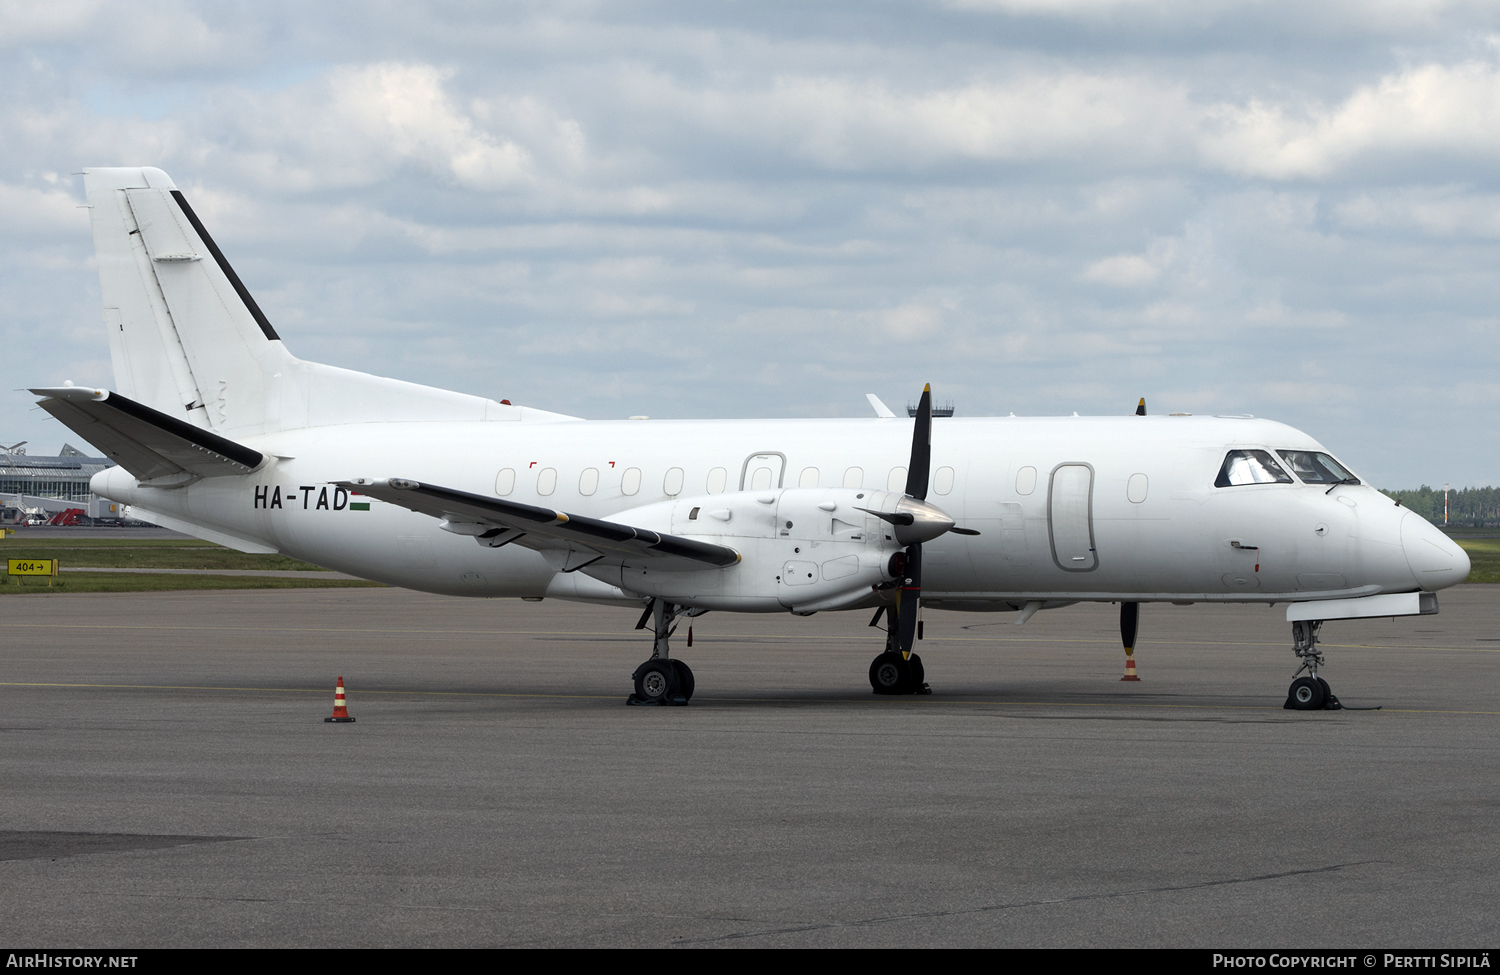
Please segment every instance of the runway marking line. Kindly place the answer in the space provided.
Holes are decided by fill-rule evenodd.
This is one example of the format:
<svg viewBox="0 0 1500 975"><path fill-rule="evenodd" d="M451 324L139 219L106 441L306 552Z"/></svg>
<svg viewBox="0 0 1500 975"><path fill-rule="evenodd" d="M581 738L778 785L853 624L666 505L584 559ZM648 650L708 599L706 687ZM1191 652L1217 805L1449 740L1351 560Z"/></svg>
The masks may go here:
<svg viewBox="0 0 1500 975"><path fill-rule="evenodd" d="M978 698L930 698L921 700L895 701L888 699L819 699L807 700L768 698L732 698L704 697L703 702L740 703L771 703L779 706L789 703L837 704L870 706L909 703L936 705L968 705L981 704L1012 707L1068 707L1085 708L1233 710L1285 710L1280 706L1266 705L1185 704L1117 701L1083 702L998 700ZM0 682L0 687L64 688L71 689L129 689L327 694L327 688L281 688L175 685L144 685L46 682ZM602 700L620 700L619 694L601 695L454 691L370 690L359 691L359 696L451 696L514 699ZM1389 713L1500 715L1500 711L1399 708L1382 707L1381 711Z"/></svg>
<svg viewBox="0 0 1500 975"><path fill-rule="evenodd" d="M409 633L427 635L560 636L620 638L620 631L470 630L374 628L367 629L351 628L274 627L187 625L142 625L35 623L7 621L8 629L29 628L102 630L171 630L225 632L237 631L261 633L275 632L298 633ZM1119 639L998 637L990 638L933 636L923 642L1040 644L1051 643L1119 646ZM1340 644L1320 641L1321 647L1343 649L1500 653L1500 647L1489 648L1404 645ZM1177 641L1152 641L1153 646L1242 647L1287 647L1281 642L1181 640ZM727 636L706 636L699 638L699 643L731 643L746 640L786 640L792 638L782 634L739 634ZM804 642L869 642L866 636L827 636L798 634L794 639Z"/></svg>

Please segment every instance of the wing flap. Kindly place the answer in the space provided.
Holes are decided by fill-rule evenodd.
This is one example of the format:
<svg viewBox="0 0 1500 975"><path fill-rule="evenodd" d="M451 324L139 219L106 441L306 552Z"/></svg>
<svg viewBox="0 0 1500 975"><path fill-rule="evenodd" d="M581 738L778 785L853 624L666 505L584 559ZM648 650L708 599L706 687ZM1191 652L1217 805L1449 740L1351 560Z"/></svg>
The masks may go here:
<svg viewBox="0 0 1500 975"><path fill-rule="evenodd" d="M38 404L142 482L185 483L198 478L239 475L253 471L263 463L264 456L257 451L109 391L80 387L32 388L33 393L43 397Z"/></svg>
<svg viewBox="0 0 1500 975"><path fill-rule="evenodd" d="M483 496L411 480L394 478L335 482L341 486L414 511L458 523L482 524L527 533L515 543L534 548L541 539L589 549L600 554L626 560L639 560L663 567L663 562L675 563L684 569L700 569L706 566L723 568L737 564L741 558L734 549L697 540L517 502Z"/></svg>

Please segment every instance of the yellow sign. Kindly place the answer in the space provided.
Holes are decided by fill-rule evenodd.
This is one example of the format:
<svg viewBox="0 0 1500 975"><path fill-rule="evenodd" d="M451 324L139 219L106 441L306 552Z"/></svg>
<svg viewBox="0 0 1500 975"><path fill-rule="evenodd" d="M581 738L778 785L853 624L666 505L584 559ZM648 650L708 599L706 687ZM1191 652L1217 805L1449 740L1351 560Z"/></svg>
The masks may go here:
<svg viewBox="0 0 1500 975"><path fill-rule="evenodd" d="M59 559L9 559L8 564L8 574L12 576L57 576Z"/></svg>

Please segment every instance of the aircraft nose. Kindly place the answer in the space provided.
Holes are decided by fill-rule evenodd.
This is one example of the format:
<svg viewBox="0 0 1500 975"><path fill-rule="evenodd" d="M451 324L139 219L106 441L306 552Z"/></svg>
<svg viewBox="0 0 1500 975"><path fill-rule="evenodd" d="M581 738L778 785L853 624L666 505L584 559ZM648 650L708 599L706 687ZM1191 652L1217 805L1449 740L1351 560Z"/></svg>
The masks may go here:
<svg viewBox="0 0 1500 975"><path fill-rule="evenodd" d="M1407 512L1401 526L1402 547L1413 576L1422 590L1433 591L1462 582L1469 574L1471 566L1468 556L1458 545L1425 519L1412 512Z"/></svg>

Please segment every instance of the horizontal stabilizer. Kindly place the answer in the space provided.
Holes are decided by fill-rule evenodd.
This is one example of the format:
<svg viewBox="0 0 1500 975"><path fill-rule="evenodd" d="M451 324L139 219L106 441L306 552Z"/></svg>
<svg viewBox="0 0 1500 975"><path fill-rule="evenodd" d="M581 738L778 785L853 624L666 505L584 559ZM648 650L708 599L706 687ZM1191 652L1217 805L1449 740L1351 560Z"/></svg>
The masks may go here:
<svg viewBox="0 0 1500 975"><path fill-rule="evenodd" d="M43 398L38 404L142 482L163 487L188 483L199 478L247 474L262 465L264 458L259 452L110 391L71 386L30 390Z"/></svg>
<svg viewBox="0 0 1500 975"><path fill-rule="evenodd" d="M536 506L482 496L410 480L397 478L335 482L354 491L456 524L493 527L495 536L507 531L525 533L514 538L519 544L539 549L538 540L552 540L552 547L568 546L590 550L604 557L614 556L614 561L633 560L663 568L674 561L681 569L699 569L705 566L726 567L739 563L740 555L732 548Z"/></svg>

